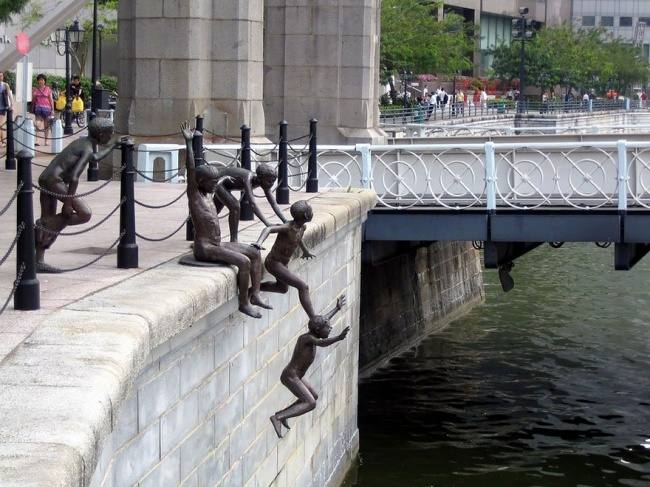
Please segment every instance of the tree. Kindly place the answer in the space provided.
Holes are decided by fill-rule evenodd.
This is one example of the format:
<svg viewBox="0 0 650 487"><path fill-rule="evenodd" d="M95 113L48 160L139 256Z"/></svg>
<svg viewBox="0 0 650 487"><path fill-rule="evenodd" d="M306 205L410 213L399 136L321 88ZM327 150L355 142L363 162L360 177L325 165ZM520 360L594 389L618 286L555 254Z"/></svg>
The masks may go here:
<svg viewBox="0 0 650 487"><path fill-rule="evenodd" d="M30 0L2 0L0 3L0 23L5 23L10 20L11 15L20 13L28 2Z"/></svg>
<svg viewBox="0 0 650 487"><path fill-rule="evenodd" d="M567 25L542 29L533 40L526 42L526 72L528 83L545 88L559 85L565 87L568 93L573 88L583 91L594 89L601 92L609 88L617 88L620 93L630 89L633 83L646 80L648 76L648 63L642 57L639 49L619 39L614 39L601 29L581 29L575 31ZM493 50L494 58L492 69L494 75L500 78L511 80L518 77L520 43L515 42L509 46L501 46Z"/></svg>
<svg viewBox="0 0 650 487"><path fill-rule="evenodd" d="M436 19L439 3L428 0L383 0L381 11L381 39L380 60L385 72L393 72L402 69L408 69L418 73L433 72L451 74L471 67L471 55L473 48L473 41L462 17L449 12L441 22Z"/></svg>

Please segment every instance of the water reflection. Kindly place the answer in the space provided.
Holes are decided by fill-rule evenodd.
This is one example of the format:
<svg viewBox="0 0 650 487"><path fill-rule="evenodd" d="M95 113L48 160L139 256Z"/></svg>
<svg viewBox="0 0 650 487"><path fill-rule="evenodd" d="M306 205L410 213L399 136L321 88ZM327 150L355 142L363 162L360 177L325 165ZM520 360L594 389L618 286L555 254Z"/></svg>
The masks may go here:
<svg viewBox="0 0 650 487"><path fill-rule="evenodd" d="M560 251L542 247L519 261L513 272L517 287L510 294L502 294L494 272L486 273L486 303L398 358L361 385L359 415L362 465L348 484L363 487L400 486L650 486L650 261L647 257L631 272L613 272L613 251L582 245L565 245Z"/></svg>

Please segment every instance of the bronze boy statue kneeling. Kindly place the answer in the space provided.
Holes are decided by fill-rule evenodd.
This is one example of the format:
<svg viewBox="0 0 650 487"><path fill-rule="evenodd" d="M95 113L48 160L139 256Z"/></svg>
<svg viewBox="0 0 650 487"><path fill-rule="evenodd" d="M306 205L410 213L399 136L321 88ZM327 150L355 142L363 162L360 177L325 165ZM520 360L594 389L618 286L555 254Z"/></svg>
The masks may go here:
<svg viewBox="0 0 650 487"><path fill-rule="evenodd" d="M315 408L318 395L311 385L304 378L305 374L315 359L316 347L326 347L344 339L351 327L346 327L339 335L329 338L331 331L330 319L345 305L345 296L340 296L335 307L329 312L322 316L315 316L308 321L309 332L300 336L297 340L291 360L281 373L281 383L299 399L288 407L275 413L270 419L277 435L282 439L281 424L288 428L287 419L305 414Z"/></svg>
<svg viewBox="0 0 650 487"><path fill-rule="evenodd" d="M91 217L91 210L82 199L75 196L80 178L89 161L100 161L110 154L119 144L111 144L101 151L94 152L95 146L108 144L113 135L113 124L110 119L102 118L95 118L88 124L88 136L80 138L70 144L59 154L52 161L40 175L38 182L41 189L40 196L41 216L36 222L36 229L35 236L37 272L52 273L60 272L57 268L50 266L44 262L45 250L49 249L63 229L71 225L78 225L88 222ZM62 202L61 212L57 213L58 200Z"/></svg>

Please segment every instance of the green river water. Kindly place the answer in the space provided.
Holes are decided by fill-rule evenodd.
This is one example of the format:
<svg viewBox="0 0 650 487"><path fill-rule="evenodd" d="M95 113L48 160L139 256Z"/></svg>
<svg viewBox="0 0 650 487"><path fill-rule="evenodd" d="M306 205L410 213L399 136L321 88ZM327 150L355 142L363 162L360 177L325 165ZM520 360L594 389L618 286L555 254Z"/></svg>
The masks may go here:
<svg viewBox="0 0 650 487"><path fill-rule="evenodd" d="M646 257L630 272L613 271L613 248L601 249L592 244L567 244L558 251L544 245L517 261L513 274L517 287L508 294L502 293L494 270L485 272L486 301L443 331L432 335L360 384L358 417L361 444L359 466L347 480L346 487L549 486L650 486L650 257Z"/></svg>

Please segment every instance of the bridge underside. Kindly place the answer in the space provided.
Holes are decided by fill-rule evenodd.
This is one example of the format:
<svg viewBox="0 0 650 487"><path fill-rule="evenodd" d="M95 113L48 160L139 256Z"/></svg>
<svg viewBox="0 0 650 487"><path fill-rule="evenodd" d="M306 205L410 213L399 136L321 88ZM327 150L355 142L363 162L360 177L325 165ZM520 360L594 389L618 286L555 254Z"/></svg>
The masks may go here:
<svg viewBox="0 0 650 487"><path fill-rule="evenodd" d="M483 243L485 250L485 267L498 268L509 263L543 243L578 242L593 242L615 245L615 270L630 270L650 249L650 213L646 210L631 210L621 213L616 209L602 209L586 211L582 209L499 209L493 213L484 208L456 210L432 208L410 208L406 209L376 208L370 212L364 231L364 241L377 242L374 253L378 258L392 248L392 242L474 241Z"/></svg>

